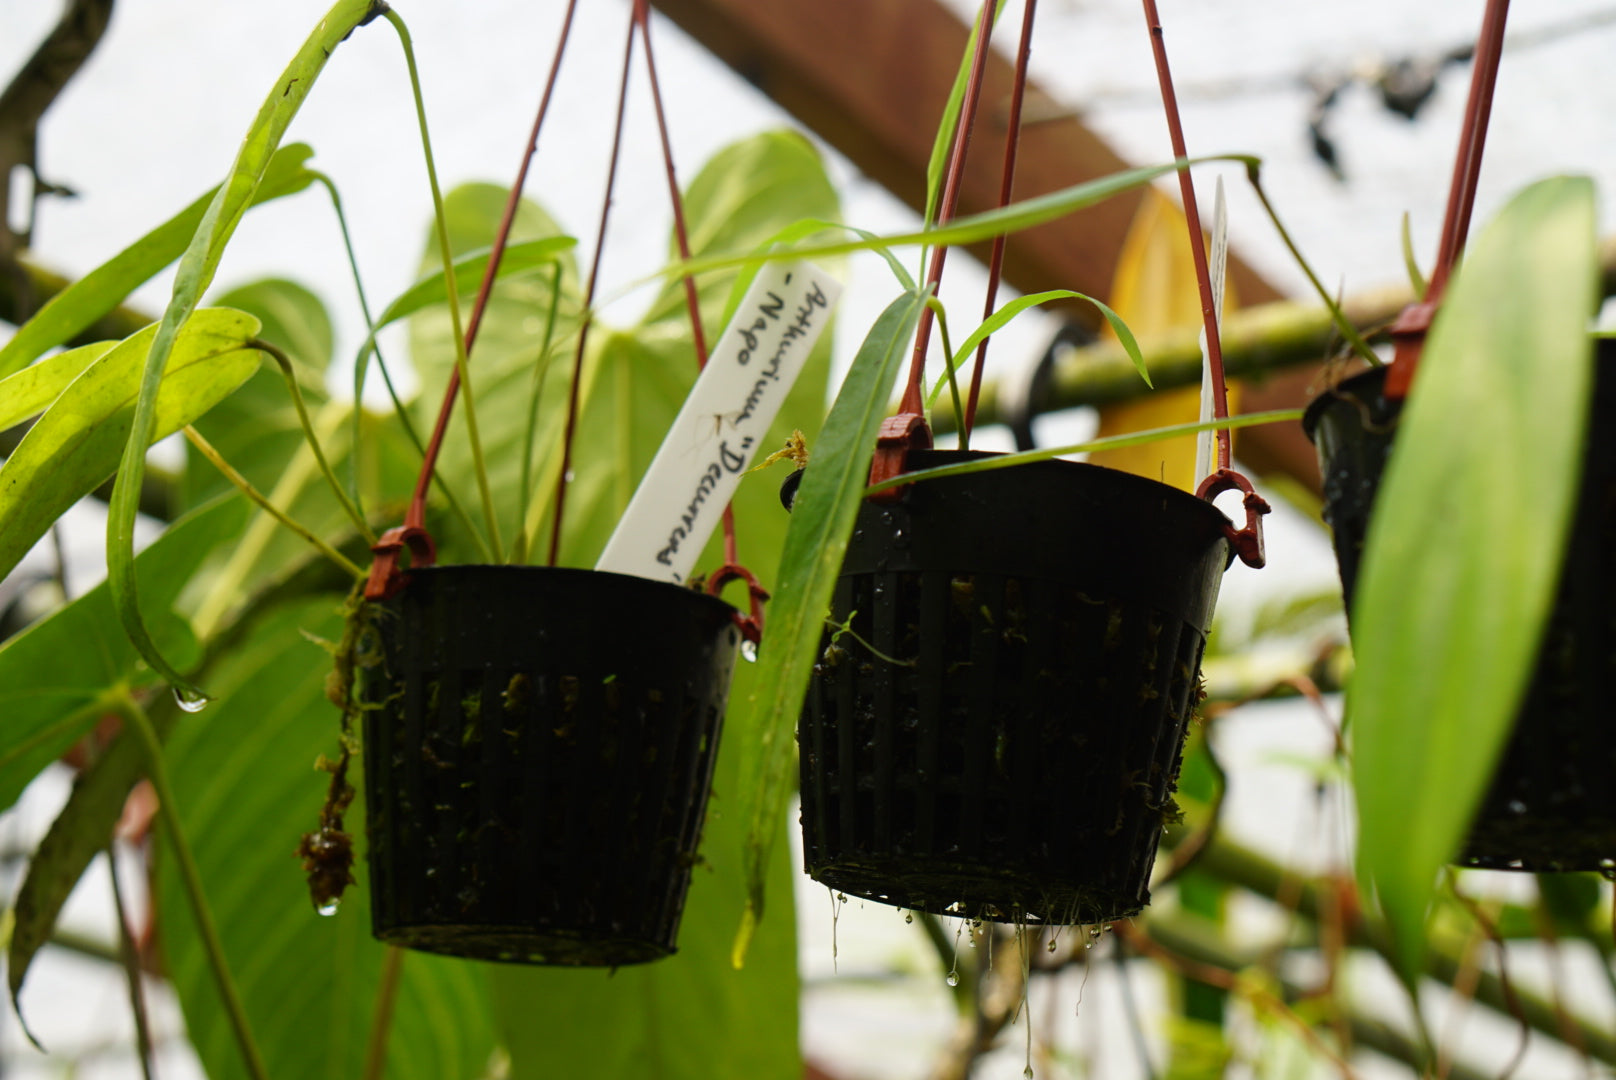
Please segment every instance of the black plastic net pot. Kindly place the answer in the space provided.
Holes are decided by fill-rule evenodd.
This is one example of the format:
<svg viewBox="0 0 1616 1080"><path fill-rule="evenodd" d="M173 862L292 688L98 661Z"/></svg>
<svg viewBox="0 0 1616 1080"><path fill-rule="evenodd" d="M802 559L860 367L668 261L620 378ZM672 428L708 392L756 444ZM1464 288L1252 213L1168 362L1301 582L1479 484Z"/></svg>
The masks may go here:
<svg viewBox="0 0 1616 1080"><path fill-rule="evenodd" d="M1595 381L1582 483L1558 591L1532 678L1520 707L1513 732L1458 862L1472 867L1537 871L1616 869L1616 724L1612 723L1611 687L1616 684L1616 342L1601 341L1596 352ZM1395 436L1401 403L1387 401L1382 390L1386 368L1377 368L1344 381L1311 403L1302 424L1318 450L1324 483L1324 517L1332 528L1344 593L1350 609L1374 498Z"/></svg>
<svg viewBox="0 0 1616 1080"><path fill-rule="evenodd" d="M1231 559L1225 517L1208 502L1151 480L1087 464L1051 462L909 485L896 503L863 503L835 592L832 618L849 631L826 633L798 730L806 871L833 889L911 909L1006 921L1097 924L1134 914L1149 901L1148 884L1162 827L1177 815L1172 798L1188 723L1198 699L1199 666L1222 573ZM909 454L911 470L984 456L935 451Z"/></svg>
<svg viewBox="0 0 1616 1080"><path fill-rule="evenodd" d="M639 578L583 570L459 565L410 571L408 586L381 606L375 620L381 656L366 672L363 756L374 934L391 944L479 959L551 964L617 966L671 955L696 853L738 639L730 605L695 591Z"/></svg>

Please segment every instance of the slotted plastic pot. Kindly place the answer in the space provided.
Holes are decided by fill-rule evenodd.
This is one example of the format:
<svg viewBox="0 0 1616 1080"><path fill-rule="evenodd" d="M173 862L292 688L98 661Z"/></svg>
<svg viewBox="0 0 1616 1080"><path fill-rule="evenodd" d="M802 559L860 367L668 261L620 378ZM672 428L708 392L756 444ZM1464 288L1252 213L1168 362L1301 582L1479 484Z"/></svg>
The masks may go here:
<svg viewBox="0 0 1616 1080"><path fill-rule="evenodd" d="M1161 829L1177 812L1172 799L1186 731L1198 699L1199 667L1220 580L1231 558L1226 517L1206 501L1148 479L1086 464L1055 461L909 485L895 503L864 502L834 594L832 621L849 629L826 632L798 730L806 871L833 889L907 908L1003 921L1097 923L1125 917L1143 908ZM910 470L979 458L976 452L911 452Z"/></svg>
<svg viewBox="0 0 1616 1080"><path fill-rule="evenodd" d="M1520 706L1514 729L1458 862L1472 867L1534 871L1611 870L1616 867L1616 728L1612 721L1611 688L1616 685L1616 341L1601 339L1595 352L1595 379L1581 487L1558 590L1532 679ZM1344 594L1350 611L1363 547L1382 472L1394 444L1402 404L1384 396L1385 367L1356 375L1321 395L1308 408L1302 424L1318 451L1324 483L1324 518L1331 525Z"/></svg>
<svg viewBox="0 0 1616 1080"><path fill-rule="evenodd" d="M377 937L394 945L479 959L543 964L617 966L671 955L696 854L739 635L729 605L693 590L634 577L575 569L456 565L410 571L408 585L383 605L374 622L381 649L366 672L363 752L373 927Z"/></svg>

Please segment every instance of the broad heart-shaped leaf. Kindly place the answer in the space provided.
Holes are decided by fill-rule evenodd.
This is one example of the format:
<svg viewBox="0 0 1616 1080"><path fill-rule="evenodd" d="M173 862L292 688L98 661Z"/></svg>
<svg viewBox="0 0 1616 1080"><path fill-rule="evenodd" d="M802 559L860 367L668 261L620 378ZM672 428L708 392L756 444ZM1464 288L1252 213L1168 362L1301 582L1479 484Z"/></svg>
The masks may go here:
<svg viewBox="0 0 1616 1080"><path fill-rule="evenodd" d="M0 469L0 577L5 575L68 507L101 484L115 470L129 434L142 367L157 331L150 326L100 357L60 394ZM169 355L161 391L154 403L152 442L196 419L241 384L259 365L258 353L245 345L258 331L258 321L242 313L219 308L198 312L180 333Z"/></svg>
<svg viewBox="0 0 1616 1080"><path fill-rule="evenodd" d="M1456 854L1509 732L1532 668L1557 578L1578 487L1591 372L1588 322L1598 297L1593 188L1584 178L1553 178L1517 194L1474 243L1450 286L1426 346L1375 505L1352 615L1356 668L1348 698L1360 832L1358 871L1372 881L1393 934L1402 975L1411 985L1420 969L1424 921L1438 868Z"/></svg>
<svg viewBox="0 0 1616 1080"><path fill-rule="evenodd" d="M132 564L134 527L144 473L146 448L154 435L159 387L170 355L183 326L189 321L214 275L231 236L261 188L281 140L334 50L354 29L387 10L381 0L339 0L314 29L272 87L248 131L227 176L205 212L180 261L172 293L147 356L131 424L109 506L106 549L115 606L126 633L150 665L186 695L199 698L201 691L187 683L155 646L142 618Z"/></svg>
<svg viewBox="0 0 1616 1080"><path fill-rule="evenodd" d="M192 425L240 472L300 524L338 545L355 533L348 517L316 469L280 368L267 357L247 383ZM323 305L315 295L294 282L272 279L242 286L217 298L258 317L264 324L258 336L290 353L326 455L340 475L350 472L354 425L350 405L329 400L323 373L331 358L329 320ZM199 614L218 614L250 592L310 559L311 547L260 511L232 554L231 571L207 599L214 612L200 607ZM358 423L364 450L359 488L366 506L378 506L386 499L401 500L412 484L420 455L409 443L392 412L360 414ZM228 481L190 445L181 489L187 506L195 504L231 487Z"/></svg>
<svg viewBox="0 0 1616 1080"><path fill-rule="evenodd" d="M754 747L742 763L743 786L738 805L747 829L744 853L748 903L734 952L737 965L743 960L763 910L765 881L770 857L793 785L792 765L795 730L834 586L867 482L876 436L905 352L925 303L925 296L910 291L891 303L876 321L859 350L822 429L794 503L753 690L744 699L732 700L730 712L738 725L755 733Z"/></svg>
<svg viewBox="0 0 1616 1080"><path fill-rule="evenodd" d="M167 755L177 802L195 853L203 885L270 1076L348 1080L361 1074L386 948L370 936L366 867L362 862L338 913L325 919L314 912L295 851L301 834L316 827L328 777L311 766L319 754L334 754L339 715L323 694L331 657L302 636L305 631L333 641L341 635L342 596L330 594L273 610L257 621L208 678L217 699L198 715L180 717L168 741ZM404 957L385 1074L392 1080L470 1080L485 1075L494 1046L483 967L412 952ZM228 1080L246 1075L196 933L170 850L161 851L157 896L168 969L185 1012L187 1030L212 1080ZM347 815L348 831L362 835L363 808L357 801Z"/></svg>
<svg viewBox="0 0 1616 1080"><path fill-rule="evenodd" d="M497 275L497 281L530 275L555 263L563 253L570 252L578 245L574 237L557 235L508 244L503 253ZM432 305L446 302L448 294L441 271L423 278L390 303L376 320L377 330ZM458 256L454 261L456 287L460 293L475 293L480 286L491 252L485 249Z"/></svg>
<svg viewBox="0 0 1616 1080"><path fill-rule="evenodd" d="M305 392L324 390L323 374L332 360L334 339L333 327L326 306L318 296L300 283L282 278L266 278L236 287L213 299L214 305L245 311L259 319L261 327L259 336L285 351L302 371Z"/></svg>
<svg viewBox="0 0 1616 1080"><path fill-rule="evenodd" d="M504 537L514 534L520 494L521 458L535 377L551 305L551 275L501 277L491 294L468 362L491 488ZM552 446L559 444L578 320L578 272L571 250L563 250L558 256L562 271L558 309L538 428ZM422 382L414 410L417 429L431 430L454 362L450 322L446 304L423 309L409 319L411 358ZM452 249L459 258L489 248L504 207L506 190L491 184L468 184L448 192L444 202ZM456 406L437 469L465 501L475 497L476 490L461 404ZM523 199L511 230L512 245L562 238L560 227L537 203ZM469 539L452 519L444 518L431 526L445 559L452 561L456 550L469 551ZM429 238L422 273L429 276L437 262L435 241ZM462 297L462 311L468 310L475 291L475 282Z"/></svg>
<svg viewBox="0 0 1616 1080"><path fill-rule="evenodd" d="M698 872L685 912L678 957L646 968L605 973L496 971L494 987L518 1076L551 1075L705 1077L794 1075L800 1071L796 1047L796 979L789 867L777 867L781 917L759 942L755 969L737 975L729 969L728 946L743 898L737 766L755 737L733 713L726 726L702 853L713 872ZM641 325L624 332L597 324L583 386L584 412L575 449L578 477L569 494L564 562L591 566L697 374L682 285L665 287ZM800 137L770 134L722 150L695 178L685 198L693 245L754 246L799 217L835 218L838 204L817 155ZM480 415L486 443L519 440L531 372L547 298L531 293L533 281L498 288L472 359L479 402L491 401ZM772 581L788 518L777 501L778 478L760 474L742 485L735 501L740 558L764 583ZM770 438L782 443L794 426L813 434L822 415L829 361L828 338L815 351L793 389ZM450 196L457 244L486 244L498 219L500 199L484 195L480 226L468 212L472 190ZM448 364L444 318L429 312L412 323L417 360L443 374ZM543 417L552 462L564 413L568 373L554 369L546 390ZM703 284L699 298L710 342L729 285L729 274ZM732 702L750 695L757 668L743 663L731 691ZM506 411L490 387L503 379L519 394L523 409ZM496 465L495 488L515 494L509 462ZM500 301L523 287L531 290L529 306ZM715 537L700 565L715 567L719 542ZM526 1018L538 1013L558 1020L537 1030ZM469 490L463 458L453 480ZM739 589L729 598L744 605Z"/></svg>
<svg viewBox="0 0 1616 1080"><path fill-rule="evenodd" d="M256 372L235 392L193 425L229 462L262 492L272 492L304 438L282 370L266 355ZM306 402L315 413L329 399L323 377L332 355L332 326L324 304L302 285L281 279L267 279L235 288L213 299L219 305L241 310L257 318L261 325L257 337L284 350L293 360ZM187 444L187 462L181 486L184 505L197 505L232 485L195 448Z"/></svg>
<svg viewBox="0 0 1616 1080"><path fill-rule="evenodd" d="M697 376L685 288L677 279L667 284L633 331L603 334L586 376L580 425L574 452L576 479L569 491L561 561L570 565L593 565ZM724 147L693 179L684 200L692 253L755 248L790 224L806 218L831 220L840 208L816 150L793 132L767 132ZM749 557L742 561L765 582L772 581L785 524L772 484L761 478L742 487L736 501L738 542ZM794 428L813 436L822 418L829 353L829 338L814 352L766 439L765 451L782 445ZM719 339L719 318L736 276L733 272L706 276L698 282L698 304L709 349ZM711 541L698 566L715 569L722 562L718 538ZM751 733L731 727L727 736L732 743L749 739ZM546 487L534 501L545 508L553 493ZM759 530L766 530L773 542L760 543ZM670 255L677 257L676 241L670 241Z"/></svg>
<svg viewBox="0 0 1616 1080"><path fill-rule="evenodd" d="M62 754L110 708L106 700L118 685L136 680L137 654L117 628L107 585L103 583L0 646L0 785L0 808L9 807L39 771ZM246 518L247 504L232 496L201 509L173 524L136 559L141 572L150 583L152 609L167 612L209 552L239 531ZM178 651L191 636L178 618L166 623L163 638Z"/></svg>
<svg viewBox="0 0 1616 1080"><path fill-rule="evenodd" d="M800 1077L795 927L789 902L794 874L788 860L776 860L770 871L770 885L782 908L759 932L744 971L734 971L729 962L729 948L745 897L740 851L745 825L733 798L740 785L738 744L727 729L719 753L699 863L694 873L675 956L655 963L611 971L497 967L491 972L495 1014L512 1062L511 1080L547 1080L554 1077L587 1077L593 1080L745 1080Z"/></svg>
<svg viewBox="0 0 1616 1080"><path fill-rule="evenodd" d="M9 807L27 783L107 713L113 711L125 686L134 681L137 655L117 627L107 587L102 585L12 640L0 652L0 714L6 717L0 768L0 800ZM142 772L138 745L122 738L82 772L68 800L32 857L12 908L13 928L8 948L8 983L15 1006L33 957L49 937L64 903L94 856L105 849L129 791ZM209 551L236 533L247 514L244 500L232 496L179 520L136 559L153 583L152 600L167 609ZM166 613L157 623L159 641L189 664L195 653L195 641L183 620Z"/></svg>
<svg viewBox="0 0 1616 1080"><path fill-rule="evenodd" d="M216 194L215 188L54 297L0 349L0 377L13 374L51 348L68 342L182 254ZM291 144L276 151L252 200L253 206L304 190L316 175L306 167L313 150L304 144Z"/></svg>

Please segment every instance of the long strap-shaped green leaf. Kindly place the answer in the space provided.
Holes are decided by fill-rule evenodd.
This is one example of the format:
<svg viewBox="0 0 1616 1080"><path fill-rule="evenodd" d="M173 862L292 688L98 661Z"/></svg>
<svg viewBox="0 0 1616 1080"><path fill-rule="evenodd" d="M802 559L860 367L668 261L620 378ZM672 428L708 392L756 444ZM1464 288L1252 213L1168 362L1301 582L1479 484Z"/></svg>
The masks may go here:
<svg viewBox="0 0 1616 1080"><path fill-rule="evenodd" d="M107 537L108 566L114 601L126 633L148 662L184 696L200 699L201 693L170 666L152 641L140 613L133 562L133 532L148 445L155 421L156 400L165 364L181 326L188 320L213 277L226 244L254 198L278 145L334 49L353 29L386 10L378 0L341 0L326 14L272 88L246 136L230 172L214 198L180 262L171 298L148 356L131 431L120 466L110 506Z"/></svg>
<svg viewBox="0 0 1616 1080"><path fill-rule="evenodd" d="M29 549L74 502L101 485L114 470L132 425L131 414L143 366L156 332L149 327L101 354L62 391L0 468L0 577L6 576ZM222 308L199 311L175 339L151 413L153 419L143 447L191 422L244 383L259 366L259 354L248 345L260 327L256 319L244 313Z"/></svg>
<svg viewBox="0 0 1616 1080"><path fill-rule="evenodd" d="M743 764L742 775L757 781L742 793L742 814L749 827L743 857L749 899L732 958L739 968L763 908L766 867L793 784L789 774L794 733L833 589L865 490L878 429L926 298L912 290L891 303L874 324L855 358L814 448L813 467L806 471L793 507L755 685L760 688L743 706L754 715L732 727L758 733L750 764Z"/></svg>
<svg viewBox="0 0 1616 1080"><path fill-rule="evenodd" d="M1591 371L1588 323L1598 296L1594 187L1584 178L1540 181L1515 197L1476 240L1449 289L1429 337L1374 507L1352 616L1356 670L1348 695L1360 826L1358 871L1372 881L1391 929L1402 976L1411 986L1421 970L1425 917L1440 866L1457 853L1510 731L1531 672L1552 600L1578 489Z"/></svg>
<svg viewBox="0 0 1616 1080"><path fill-rule="evenodd" d="M1132 169L1082 183L966 217L957 218L940 227L878 236L866 234L859 240L818 242L777 248L770 251L706 255L668 265L651 278L631 283L621 291L628 291L656 278L703 274L718 270L791 259L812 258L920 244L935 245L968 245L1043 224L1144 185L1185 166L1216 162L1241 163L1254 178L1262 162L1252 155L1229 154L1190 158L1180 162Z"/></svg>
<svg viewBox="0 0 1616 1080"><path fill-rule="evenodd" d="M181 255L219 191L215 188L56 295L17 331L0 351L0 379L19 371L51 348L67 343L128 297L136 289ZM313 151L304 144L290 144L274 154L252 199L253 206L304 190L316 175L305 166Z"/></svg>

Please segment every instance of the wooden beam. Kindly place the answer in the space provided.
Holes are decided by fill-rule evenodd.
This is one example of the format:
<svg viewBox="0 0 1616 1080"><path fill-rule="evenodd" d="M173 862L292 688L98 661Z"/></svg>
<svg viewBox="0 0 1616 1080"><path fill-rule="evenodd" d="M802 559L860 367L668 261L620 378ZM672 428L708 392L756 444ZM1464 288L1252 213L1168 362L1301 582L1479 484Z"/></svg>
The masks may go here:
<svg viewBox="0 0 1616 1080"><path fill-rule="evenodd" d="M937 125L967 43L969 28L937 0L817 0L812 5L780 0L652 0L655 5L704 46L918 212L924 208L926 171ZM1105 298L1140 196L1130 193L1009 238L1004 265L1004 280L1024 293L1066 288ZM1028 198L1131 167L1047 93L1030 84L1019 151L1014 198ZM997 202L1013 63L996 50L990 58L961 193L961 214L988 210ZM1317 492L1320 482L1313 450L1295 425L1250 430L1241 437L1241 457L1260 473L1286 472ZM1247 408L1299 405L1308 377L1297 374L1247 391ZM1282 299L1282 294L1231 252L1228 276L1245 304ZM1092 327L1099 317L1089 305L1071 304L1061 311L1065 317ZM1171 157L1164 123L1159 161ZM975 253L986 262L986 245Z"/></svg>
<svg viewBox="0 0 1616 1080"><path fill-rule="evenodd" d="M969 28L937 0L820 0L810 5L777 0L654 0L656 6L715 54L918 212L924 205L926 172L937 124L967 42ZM1025 293L1066 287L1104 298L1139 198L1132 193L1011 237L1006 253L1005 280ZM1092 132L1035 86L1029 86L1026 116L1052 118L1023 126L1014 197L1024 199L1131 167ZM961 194L962 214L991 209L998 197L1007 106L1014 73L1013 64L996 50L987 67L982 108L975 126ZM1238 259L1231 257L1230 278L1247 304L1279 299L1279 292ZM1073 306L1065 314L1090 324L1098 317L1086 306ZM1160 160L1170 158L1164 124Z"/></svg>

